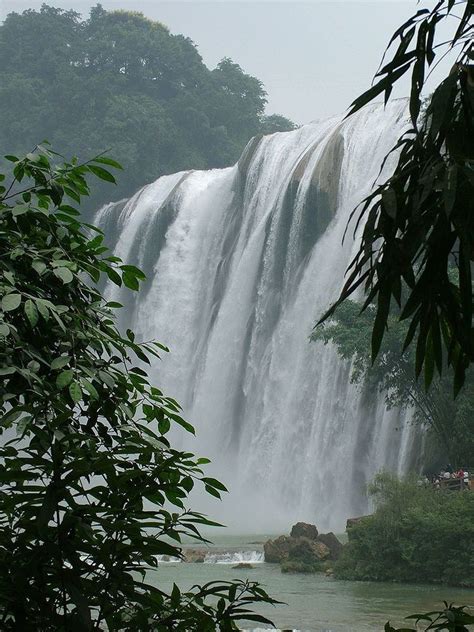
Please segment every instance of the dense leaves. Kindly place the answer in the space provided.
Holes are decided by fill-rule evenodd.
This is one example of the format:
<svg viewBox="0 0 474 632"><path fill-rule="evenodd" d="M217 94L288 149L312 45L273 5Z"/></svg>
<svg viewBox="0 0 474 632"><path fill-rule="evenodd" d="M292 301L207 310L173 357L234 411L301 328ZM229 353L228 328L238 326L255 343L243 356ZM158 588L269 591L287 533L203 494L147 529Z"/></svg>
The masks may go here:
<svg viewBox="0 0 474 632"><path fill-rule="evenodd" d="M431 630L451 632L469 632L469 626L474 625L474 616L466 611L466 606L457 606L444 602L444 609L440 611L433 611L425 613L411 615L405 618L414 621L416 626L421 625L425 625L424 630L427 632ZM388 621L384 628L384 632L416 632L421 628L393 628Z"/></svg>
<svg viewBox="0 0 474 632"><path fill-rule="evenodd" d="M385 60L376 77L376 84L353 103L351 114L382 92L387 102L394 83L403 75L411 72L412 85L409 103L411 124L394 149L399 159L392 176L369 195L356 210L357 226L363 225L361 245L348 270L348 276L340 297L323 318L327 318L338 305L363 285L367 294L365 309L374 301L377 307L372 331L372 357L379 353L392 303L399 306L401 319L410 323L403 345L416 345L415 365L417 376L424 368L426 384L430 385L435 369L440 373L445 361L454 368L455 393L465 380L465 370L474 359L474 332L472 326L472 282L471 269L474 253L474 83L473 65L468 65L474 54L472 46L474 6L472 1L439 0L432 9L422 9L395 32L387 50L395 52L389 62ZM426 111L422 110L422 91L428 71L448 49L457 57L450 73L428 99ZM445 42L439 42L438 26L442 21L453 25L452 38Z"/></svg>
<svg viewBox="0 0 474 632"><path fill-rule="evenodd" d="M361 313L361 305L347 299L336 311L331 319L313 332L312 339L334 344L341 358L351 361L351 380L362 385L368 394L382 393L389 408L411 408L414 413L414 419L430 431L435 442L426 444L424 457L426 466L440 460L442 465L447 461L458 467L474 464L474 382L472 371L468 372L465 384L457 398L453 399L451 383L447 376L435 376L429 391L415 376L415 350L410 347L401 353L408 326L406 321L399 321L395 314L390 313L387 320L388 327L377 356L372 364L370 349L373 322L376 309L371 304Z"/></svg>
<svg viewBox="0 0 474 632"><path fill-rule="evenodd" d="M119 166L104 156L81 165L75 161L53 164L54 154L41 146L24 158L8 157L14 168L11 180L0 175L0 387L2 444L0 454L0 629L41 631L72 630L234 630L239 619L266 620L248 611L252 601L273 602L256 583L244 582L214 582L182 594L176 587L170 596L159 590L159 573L155 572L158 554L181 556L179 543L183 534L203 541L199 528L215 523L186 507L187 496L197 482L217 498L225 488L219 481L204 476L201 467L208 461L174 449L167 438L169 428L177 424L192 432L192 428L181 416L179 405L149 382L143 367L165 349L157 342L139 344L130 330L123 336L115 327L114 312L122 306L106 302L94 285L106 274L113 282L138 289L144 274L107 253L101 232L78 221L79 212L69 203L88 195L88 174L111 182L109 167Z"/></svg>
<svg viewBox="0 0 474 632"><path fill-rule="evenodd" d="M369 490L376 504L376 509L373 515L365 517L348 529L349 541L335 567L336 577L363 580L447 583L465 586L474 586L474 494L468 491L451 491L420 485L414 480L400 481L385 472L378 475Z"/></svg>
<svg viewBox="0 0 474 632"><path fill-rule="evenodd" d="M266 93L261 82L246 73L228 58L224 58L212 71L205 66L193 42L182 35L174 35L161 23L148 20L138 13L119 11L106 12L98 5L91 10L89 19L82 21L78 13L43 5L40 11L27 10L22 15L11 13L0 27L0 144L19 153L27 152L39 139L48 138L59 151L66 155L77 154L81 157L88 157L110 149L126 169L114 193L107 187L93 188L95 205L114 197L129 197L141 186L164 174L187 169L229 166L236 161L248 140L256 134L293 129L295 125L281 116L265 116Z"/></svg>

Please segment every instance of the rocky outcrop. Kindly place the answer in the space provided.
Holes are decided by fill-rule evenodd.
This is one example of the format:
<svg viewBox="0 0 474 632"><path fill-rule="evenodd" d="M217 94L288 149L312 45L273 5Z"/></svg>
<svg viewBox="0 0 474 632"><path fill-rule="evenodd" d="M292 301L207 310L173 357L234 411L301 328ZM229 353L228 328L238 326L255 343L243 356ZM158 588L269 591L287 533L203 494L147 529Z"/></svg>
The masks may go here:
<svg viewBox="0 0 474 632"><path fill-rule="evenodd" d="M287 559L281 563L281 570L288 573L295 572L300 572L311 573L324 571L326 567L325 564L330 555L330 551L323 543L316 540L311 540L305 537L295 538L291 545Z"/></svg>
<svg viewBox="0 0 474 632"><path fill-rule="evenodd" d="M299 522L293 526L289 536L283 535L275 539L267 541L264 545L264 558L266 562L281 564L282 572L312 572L325 571L330 562L337 560L342 550L343 546L333 533L319 534L317 527L310 523Z"/></svg>
<svg viewBox="0 0 474 632"><path fill-rule="evenodd" d="M318 563L325 560L330 557L330 549L324 544L316 540L310 540L306 538L298 538L291 544L288 556L288 560L299 561L304 561L308 563Z"/></svg>
<svg viewBox="0 0 474 632"><path fill-rule="evenodd" d="M268 540L264 545L264 561L270 563L280 563L288 558L288 555L292 540L289 536L281 536L273 540Z"/></svg>
<svg viewBox="0 0 474 632"><path fill-rule="evenodd" d="M298 522L292 527L290 535L291 538L299 538L303 537L312 540L316 540L318 536L318 530L316 526L312 524L302 522Z"/></svg>
<svg viewBox="0 0 474 632"><path fill-rule="evenodd" d="M336 561L341 555L343 549L343 545L335 535L333 532L331 532L324 534L318 534L318 541L324 544L328 548L330 553L329 559Z"/></svg>
<svg viewBox="0 0 474 632"><path fill-rule="evenodd" d="M348 530L353 526L357 524L362 520L366 517L365 516L361 516L359 517L351 518L347 519L346 524L346 530Z"/></svg>
<svg viewBox="0 0 474 632"><path fill-rule="evenodd" d="M206 555L206 550L198 549L183 549L184 561L188 563L204 563Z"/></svg>

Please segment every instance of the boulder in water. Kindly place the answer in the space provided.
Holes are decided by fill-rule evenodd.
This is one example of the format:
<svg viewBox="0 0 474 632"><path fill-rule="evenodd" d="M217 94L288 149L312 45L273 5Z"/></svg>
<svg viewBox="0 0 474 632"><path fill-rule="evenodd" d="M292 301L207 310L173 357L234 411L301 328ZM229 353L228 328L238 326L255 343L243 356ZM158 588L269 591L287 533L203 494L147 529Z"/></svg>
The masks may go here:
<svg viewBox="0 0 474 632"><path fill-rule="evenodd" d="M306 538L310 540L316 540L318 536L318 530L315 525L303 522L299 522L292 526L290 536L293 538L298 538L302 537Z"/></svg>
<svg viewBox="0 0 474 632"><path fill-rule="evenodd" d="M291 544L288 555L288 560L293 561L301 561L310 564L316 564L316 565L330 557L330 550L324 543L314 540L310 540L306 538L298 538Z"/></svg>
<svg viewBox="0 0 474 632"><path fill-rule="evenodd" d="M326 566L326 561L330 555L330 551L326 545L321 542L302 537L297 538L293 538L288 555L287 559L282 561L281 566L282 572L287 573L301 572L306 573L312 573L324 571Z"/></svg>
<svg viewBox="0 0 474 632"><path fill-rule="evenodd" d="M201 549L187 549L183 550L184 556L184 561L188 563L204 563L206 555L206 551Z"/></svg>
<svg viewBox="0 0 474 632"><path fill-rule="evenodd" d="M324 534L318 534L318 541L324 544L328 548L330 552L329 559L333 560L337 560L340 556L343 549L343 545L335 535L333 532L331 532Z"/></svg>
<svg viewBox="0 0 474 632"><path fill-rule="evenodd" d="M249 563L241 562L232 567L234 569L253 569L254 567L253 565Z"/></svg>
<svg viewBox="0 0 474 632"><path fill-rule="evenodd" d="M264 561L270 563L280 563L287 559L290 547L292 541L290 537L282 535L273 540L268 540L264 545Z"/></svg>

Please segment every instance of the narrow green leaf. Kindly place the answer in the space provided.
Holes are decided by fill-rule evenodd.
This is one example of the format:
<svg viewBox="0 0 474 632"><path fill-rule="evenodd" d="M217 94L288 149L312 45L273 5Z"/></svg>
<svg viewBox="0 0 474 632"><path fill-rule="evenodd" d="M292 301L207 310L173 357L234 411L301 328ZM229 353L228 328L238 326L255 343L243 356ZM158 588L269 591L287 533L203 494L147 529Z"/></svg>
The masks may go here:
<svg viewBox="0 0 474 632"><path fill-rule="evenodd" d="M94 158L92 162L103 164L119 169L123 169L122 165L114 160L105 156L99 156L101 157Z"/></svg>
<svg viewBox="0 0 474 632"><path fill-rule="evenodd" d="M76 382L72 382L69 386L69 393L74 403L78 403L82 398L82 392L80 387L78 383Z"/></svg>
<svg viewBox="0 0 474 632"><path fill-rule="evenodd" d="M103 168L98 166L93 165L89 165L88 168L95 176L105 181L110 182L115 184L116 182L115 178L114 177L110 172Z"/></svg>
<svg viewBox="0 0 474 632"><path fill-rule="evenodd" d="M24 307L25 313L32 327L35 327L39 320L39 316L37 308L35 304L31 299L27 299Z"/></svg>

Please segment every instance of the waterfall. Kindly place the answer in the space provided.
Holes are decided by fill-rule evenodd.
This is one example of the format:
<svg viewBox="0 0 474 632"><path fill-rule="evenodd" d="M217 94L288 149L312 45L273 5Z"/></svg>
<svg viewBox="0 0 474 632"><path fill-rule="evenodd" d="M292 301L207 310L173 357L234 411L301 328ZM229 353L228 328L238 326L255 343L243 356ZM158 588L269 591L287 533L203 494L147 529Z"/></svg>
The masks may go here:
<svg viewBox="0 0 474 632"><path fill-rule="evenodd" d="M178 437L184 448L213 460L209 473L225 481L231 492L219 507L211 505L210 512L231 526L234 531L283 532L296 520L314 521L321 529L343 530L346 518L367 512L365 485L382 466L401 473L415 464L420 452L420 437L405 414L384 408L383 398L369 397L350 382L350 366L340 360L332 347L308 341L314 323L340 291L347 265L357 246L350 232L342 245L342 238L351 210L368 194L378 177L382 161L406 124L406 102L397 100L385 109L381 105L368 106L347 120L337 117L308 124L298 130L252 139L235 167L208 171L191 171L165 176L142 189L129 200L101 208L94 222L103 228L115 254L146 271L148 279L140 294L130 296L114 286L106 289L107 297L125 303L120 326L133 328L139 339L158 339L172 351L149 370L154 383L182 403L186 417L196 426L197 437ZM199 508L210 509L200 496ZM390 160L384 170L394 169Z"/></svg>

